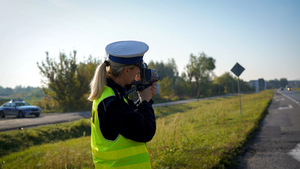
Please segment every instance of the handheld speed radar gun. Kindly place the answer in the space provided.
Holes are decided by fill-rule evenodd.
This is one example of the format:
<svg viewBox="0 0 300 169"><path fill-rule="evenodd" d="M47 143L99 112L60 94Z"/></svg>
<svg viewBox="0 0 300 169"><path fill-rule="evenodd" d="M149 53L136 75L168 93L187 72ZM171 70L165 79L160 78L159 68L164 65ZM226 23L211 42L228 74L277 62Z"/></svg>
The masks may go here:
<svg viewBox="0 0 300 169"><path fill-rule="evenodd" d="M148 67L146 63L142 63L142 65L140 67L140 77L136 78L137 79L133 81L131 85L135 86L131 88L132 89L127 90L128 95L129 94L134 91L139 91L143 90L148 87L152 85L153 83L158 81L160 78L156 70L154 69L148 69Z"/></svg>

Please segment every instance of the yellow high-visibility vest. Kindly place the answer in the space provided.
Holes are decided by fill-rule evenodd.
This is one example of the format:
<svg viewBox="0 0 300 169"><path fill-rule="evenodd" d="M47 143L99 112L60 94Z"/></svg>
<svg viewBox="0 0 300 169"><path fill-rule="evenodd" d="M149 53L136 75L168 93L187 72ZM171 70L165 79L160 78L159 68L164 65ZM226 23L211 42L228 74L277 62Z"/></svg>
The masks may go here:
<svg viewBox="0 0 300 169"><path fill-rule="evenodd" d="M101 104L104 99L110 97L115 96L114 91L109 87L105 87L103 92L100 98L93 101L92 113L91 122L91 144L93 160L96 168L107 169L112 169L110 168L119 169L147 169L151 167L149 156L145 143L133 141L124 137L120 134L114 141L106 140L101 133L98 115L98 105ZM128 104L126 99L124 97L124 101Z"/></svg>

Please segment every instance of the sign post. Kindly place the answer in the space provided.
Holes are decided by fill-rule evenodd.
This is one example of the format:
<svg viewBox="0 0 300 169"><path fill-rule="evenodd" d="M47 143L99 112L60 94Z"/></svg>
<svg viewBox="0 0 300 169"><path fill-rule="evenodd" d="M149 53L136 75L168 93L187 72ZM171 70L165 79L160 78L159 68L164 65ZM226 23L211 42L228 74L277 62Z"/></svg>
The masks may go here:
<svg viewBox="0 0 300 169"><path fill-rule="evenodd" d="M244 68L238 63L237 62L231 70L231 72L233 72L238 78L238 82L237 80L238 86L238 90L239 100L240 110L240 114L242 114L241 102L240 91L239 81L239 77L241 74L245 69L246 68Z"/></svg>

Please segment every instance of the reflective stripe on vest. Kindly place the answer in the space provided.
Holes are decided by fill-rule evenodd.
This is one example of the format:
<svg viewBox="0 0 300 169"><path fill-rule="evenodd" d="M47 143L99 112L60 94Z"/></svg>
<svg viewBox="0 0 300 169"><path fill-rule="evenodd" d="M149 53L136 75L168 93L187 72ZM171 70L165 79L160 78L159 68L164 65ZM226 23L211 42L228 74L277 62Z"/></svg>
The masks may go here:
<svg viewBox="0 0 300 169"><path fill-rule="evenodd" d="M101 96L99 99L93 101L93 105L91 123L91 144L93 160L96 168L100 168L109 169L111 168L120 169L151 168L149 156L145 143L138 142L128 139L124 137L120 134L117 139L113 141L105 139L100 131L100 127L98 115L98 104L104 104L103 99L110 97L114 97L115 95L114 91L110 87L105 87ZM126 99L124 97L124 101L128 104Z"/></svg>

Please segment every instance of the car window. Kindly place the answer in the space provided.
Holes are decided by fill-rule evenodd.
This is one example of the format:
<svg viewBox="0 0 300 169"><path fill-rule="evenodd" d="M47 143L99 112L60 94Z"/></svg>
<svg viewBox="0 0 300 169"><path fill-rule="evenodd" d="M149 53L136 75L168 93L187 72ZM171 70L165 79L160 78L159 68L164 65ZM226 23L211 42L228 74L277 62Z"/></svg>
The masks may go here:
<svg viewBox="0 0 300 169"><path fill-rule="evenodd" d="M31 105L25 102L23 102L21 103L16 103L17 106L28 106Z"/></svg>
<svg viewBox="0 0 300 169"><path fill-rule="evenodd" d="M9 107L15 107L17 105L15 103L11 103L11 106Z"/></svg>
<svg viewBox="0 0 300 169"><path fill-rule="evenodd" d="M22 106L28 106L31 105L25 102L20 104L22 104Z"/></svg>
<svg viewBox="0 0 300 169"><path fill-rule="evenodd" d="M10 107L10 103L6 103L2 106L5 107Z"/></svg>

